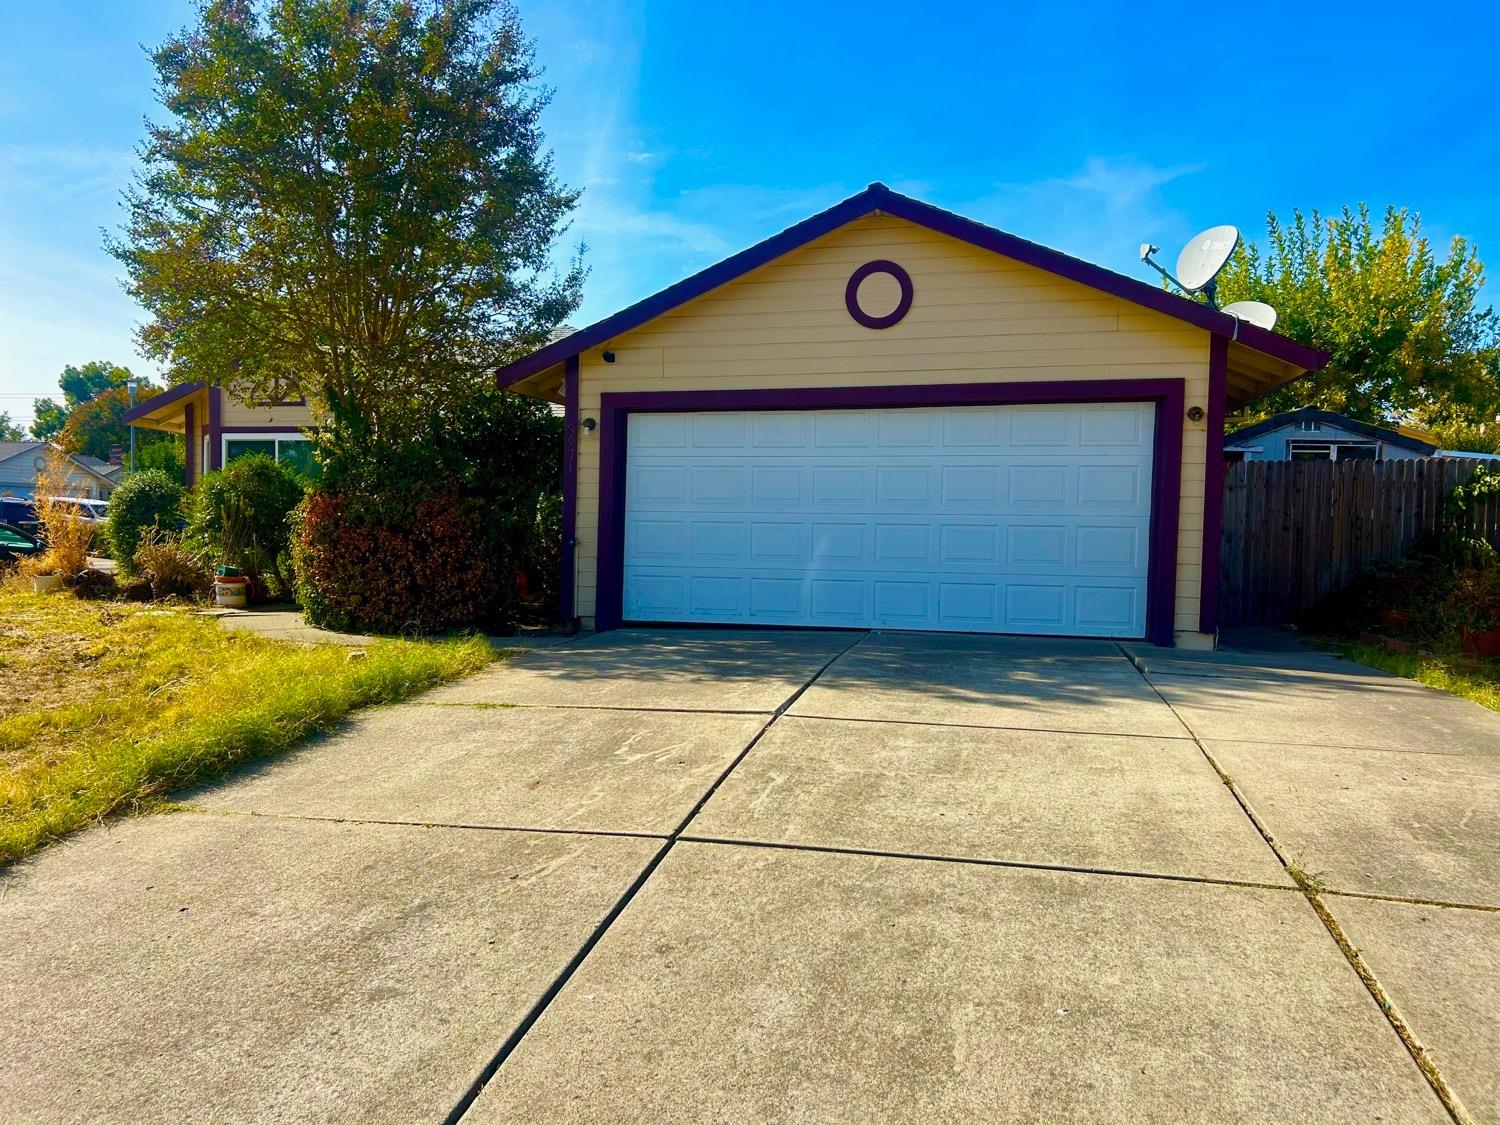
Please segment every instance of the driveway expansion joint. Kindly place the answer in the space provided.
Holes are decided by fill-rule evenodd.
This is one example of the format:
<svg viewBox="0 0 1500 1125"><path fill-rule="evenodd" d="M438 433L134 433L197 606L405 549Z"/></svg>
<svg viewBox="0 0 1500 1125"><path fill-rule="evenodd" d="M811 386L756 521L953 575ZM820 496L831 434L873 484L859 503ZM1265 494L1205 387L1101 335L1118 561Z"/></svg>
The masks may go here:
<svg viewBox="0 0 1500 1125"><path fill-rule="evenodd" d="M1282 884L1158 872L983 857L901 851L840 845L828 845L684 834L677 837L679 842L724 846L753 848L952 864L1133 879L1143 879L1294 893L1299 893L1299 887Z"/></svg>
<svg viewBox="0 0 1500 1125"><path fill-rule="evenodd" d="M859 723L902 726L912 726L948 729L991 731L1005 731L1018 733L1075 735L1089 737L1152 740L1196 741L1191 733L1175 734L1139 734L1117 731L1104 731L991 724L920 720L836 716L800 712L786 717L795 720L809 720L822 722Z"/></svg>
<svg viewBox="0 0 1500 1125"><path fill-rule="evenodd" d="M287 813L225 808L210 808L184 803L176 806L172 811L199 815L245 817L302 822L424 829L601 837L653 840L667 840L667 834L619 829L594 829L436 821L410 820Z"/></svg>
<svg viewBox="0 0 1500 1125"><path fill-rule="evenodd" d="M1199 750L1297 886L1313 911L1351 967L1446 1111L1457 1125L1475 1125L1474 1121L1356 946L1351 942L1323 900L1326 891L1283 852L1273 835L1230 776L1145 671L1143 666L1132 660L1143 680L1190 733ZM1128 659L1130 654L1121 646Z"/></svg>
<svg viewBox="0 0 1500 1125"><path fill-rule="evenodd" d="M668 707L635 707L600 704L458 702L440 701L431 702L416 700L417 705L436 708L477 709L552 710L608 711L612 712L754 716L771 716L776 712L764 710Z"/></svg>
<svg viewBox="0 0 1500 1125"><path fill-rule="evenodd" d="M505 1062L518 1046L670 852L692 821L775 722L839 659L871 635L869 631L861 631L852 641L822 664L813 675L778 706L694 805L612 907L519 1024L512 1030L491 1060L444 1119L444 1125L457 1125Z"/></svg>

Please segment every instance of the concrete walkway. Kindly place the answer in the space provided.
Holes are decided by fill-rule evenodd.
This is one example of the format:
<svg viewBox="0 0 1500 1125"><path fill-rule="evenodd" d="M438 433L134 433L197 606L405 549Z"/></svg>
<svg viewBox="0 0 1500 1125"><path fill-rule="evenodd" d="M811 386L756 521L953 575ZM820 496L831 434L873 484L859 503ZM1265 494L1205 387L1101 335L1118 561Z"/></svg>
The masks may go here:
<svg viewBox="0 0 1500 1125"><path fill-rule="evenodd" d="M537 1122L678 1121L1441 1121L1500 1118L1500 714L1318 654L1189 654L1096 642L896 634L685 631L616 631L525 655L407 705L370 712L315 745L183 799L189 809L83 833L0 876L0 1106L26 1121L240 1120Z"/></svg>

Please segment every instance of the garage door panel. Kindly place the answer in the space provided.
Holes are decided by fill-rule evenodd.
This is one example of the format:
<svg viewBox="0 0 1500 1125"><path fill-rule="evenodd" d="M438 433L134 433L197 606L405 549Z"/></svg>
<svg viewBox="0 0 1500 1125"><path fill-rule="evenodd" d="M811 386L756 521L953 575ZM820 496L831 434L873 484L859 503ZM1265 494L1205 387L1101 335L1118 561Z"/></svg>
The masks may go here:
<svg viewBox="0 0 1500 1125"><path fill-rule="evenodd" d="M628 432L624 586L626 619L916 628L1120 636L1144 634L1154 411L1143 403L1061 407L993 407L632 416Z"/></svg>

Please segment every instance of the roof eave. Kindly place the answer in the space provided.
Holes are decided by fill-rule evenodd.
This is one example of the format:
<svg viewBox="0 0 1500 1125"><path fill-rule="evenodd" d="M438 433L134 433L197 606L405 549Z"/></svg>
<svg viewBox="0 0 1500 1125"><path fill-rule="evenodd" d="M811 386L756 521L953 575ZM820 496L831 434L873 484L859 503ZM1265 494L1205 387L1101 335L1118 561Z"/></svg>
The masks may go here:
<svg viewBox="0 0 1500 1125"><path fill-rule="evenodd" d="M504 389L637 327L864 215L882 212L1160 312L1233 340L1305 371L1317 370L1328 362L1328 353L1292 340L1176 294L903 195L877 183L843 201L618 312L496 370L497 384Z"/></svg>
<svg viewBox="0 0 1500 1125"><path fill-rule="evenodd" d="M131 424L163 408L190 397L206 389L208 384L200 382L193 382L183 384L146 399L127 409L121 416L121 421L126 424Z"/></svg>

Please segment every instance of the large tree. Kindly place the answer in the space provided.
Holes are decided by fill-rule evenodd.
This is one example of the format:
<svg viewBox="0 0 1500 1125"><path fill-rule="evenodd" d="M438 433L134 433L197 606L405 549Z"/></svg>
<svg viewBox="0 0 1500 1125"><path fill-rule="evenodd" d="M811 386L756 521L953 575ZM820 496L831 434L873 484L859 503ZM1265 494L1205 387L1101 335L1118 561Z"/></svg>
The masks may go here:
<svg viewBox="0 0 1500 1125"><path fill-rule="evenodd" d="M25 440L25 432L19 425L13 422L8 412L0 412L0 442L17 442Z"/></svg>
<svg viewBox="0 0 1500 1125"><path fill-rule="evenodd" d="M89 402L110 389L124 387L132 377L130 370L107 361L93 361L80 366L66 365L58 381L63 400L60 404L52 398L41 398L33 400L33 423L31 428L33 437L46 440L57 436L64 428L72 411L80 405Z"/></svg>
<svg viewBox="0 0 1500 1125"><path fill-rule="evenodd" d="M128 226L111 248L128 271L130 291L153 315L139 336L146 352L166 364L171 381L196 379L228 386L245 398L281 397L293 386L307 395L334 447L385 449L426 441L440 405L486 383L494 366L539 344L577 304L583 271L577 260L558 275L551 256L577 195L558 185L538 124L547 97L514 9L498 0L210 0L199 8L197 22L152 53L169 121L150 126L142 170L127 196Z"/></svg>
<svg viewBox="0 0 1500 1125"><path fill-rule="evenodd" d="M65 424L55 437L58 446L71 453L91 455L106 460L116 446L124 450L129 444L129 428L121 419L131 404L126 387L111 387L69 410ZM159 431L138 429L137 445L142 448L168 439L169 435ZM138 390L136 401L142 401L161 393L159 388L146 386Z"/></svg>
<svg viewBox="0 0 1500 1125"><path fill-rule="evenodd" d="M1219 278L1220 302L1254 299L1272 304L1280 314L1277 331L1329 350L1333 358L1322 371L1298 380L1255 404L1265 414L1313 404L1374 422L1411 419L1432 424L1476 423L1492 419L1500 409L1500 324L1493 309L1480 303L1484 269L1473 246L1455 237L1441 260L1422 231L1420 217L1404 209L1388 208L1378 229L1364 206L1332 216L1294 211L1290 223L1268 213L1265 245L1243 243Z"/></svg>

